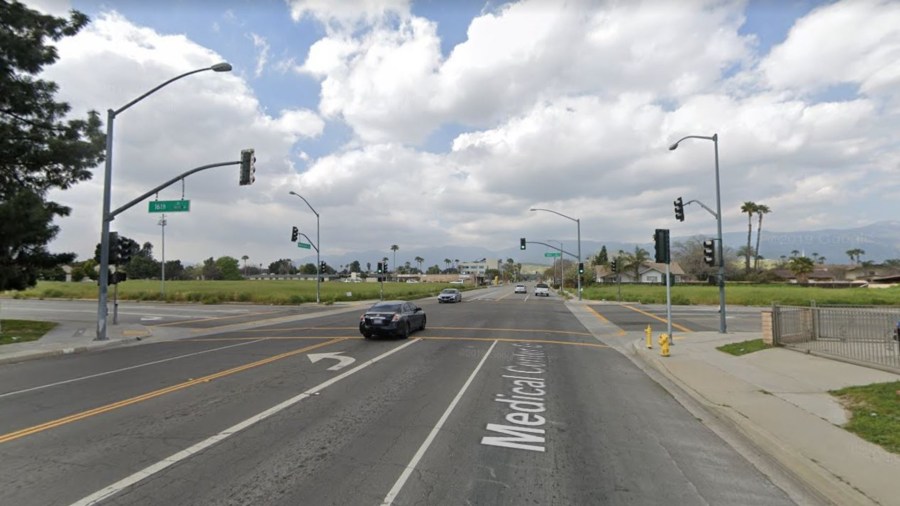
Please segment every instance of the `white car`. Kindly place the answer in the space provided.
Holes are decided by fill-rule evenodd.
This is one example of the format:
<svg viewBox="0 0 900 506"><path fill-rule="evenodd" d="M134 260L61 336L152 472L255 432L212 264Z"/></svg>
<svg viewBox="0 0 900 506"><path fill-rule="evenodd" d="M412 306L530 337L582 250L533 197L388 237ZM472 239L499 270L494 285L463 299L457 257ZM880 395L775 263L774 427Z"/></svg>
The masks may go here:
<svg viewBox="0 0 900 506"><path fill-rule="evenodd" d="M534 296L542 296L549 297L550 293L549 286L544 283L538 283L535 288Z"/></svg>
<svg viewBox="0 0 900 506"><path fill-rule="evenodd" d="M461 292L457 289L453 288L446 288L441 291L438 297L438 302L441 303L448 302L446 303L461 302L462 298Z"/></svg>
<svg viewBox="0 0 900 506"><path fill-rule="evenodd" d="M517 284L515 288L514 293L518 294L519 293L527 293L527 289L525 285L521 284Z"/></svg>

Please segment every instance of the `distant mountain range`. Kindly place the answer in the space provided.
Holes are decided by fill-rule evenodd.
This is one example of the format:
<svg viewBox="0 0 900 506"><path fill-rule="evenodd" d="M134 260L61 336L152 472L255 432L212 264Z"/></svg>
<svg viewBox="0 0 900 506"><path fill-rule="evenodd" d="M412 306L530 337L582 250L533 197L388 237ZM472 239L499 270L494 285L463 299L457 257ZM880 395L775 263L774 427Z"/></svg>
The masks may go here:
<svg viewBox="0 0 900 506"><path fill-rule="evenodd" d="M900 221L881 221L867 226L849 229L831 229L812 231L783 232L767 231L764 224L760 247L761 256L768 259L776 259L783 255L789 256L795 251L810 257L815 253L826 258L827 263L849 263L850 259L846 252L857 248L866 251L860 259L881 262L887 259L900 258ZM480 247L445 246L408 250L401 248L396 255L397 264L403 265L407 261L416 266L414 258L419 256L425 259L422 267L437 265L442 268L446 267L444 259L467 261L479 260L484 258L504 260L511 257L517 262L549 265L553 260L545 257L544 253L551 250L543 246L529 244L527 250L521 251L518 247L518 236L510 240L512 247L500 250L491 250ZM323 258L332 266L348 265L355 260L360 261L364 269L369 261L373 268L380 259L386 256L393 265L394 254L390 251L367 250L336 256L326 254ZM594 241L582 240L583 259L598 252L604 244L610 254L622 250L632 252L636 244L613 241ZM729 232L722 234L726 247L736 250L746 245L746 232ZM295 263L315 263L315 255L294 259ZM564 249L575 253L576 245L574 239L564 243ZM637 245L649 251L653 252L653 243L648 242ZM672 237L672 243L689 239L690 236ZM755 247L756 231L755 220L752 241Z"/></svg>

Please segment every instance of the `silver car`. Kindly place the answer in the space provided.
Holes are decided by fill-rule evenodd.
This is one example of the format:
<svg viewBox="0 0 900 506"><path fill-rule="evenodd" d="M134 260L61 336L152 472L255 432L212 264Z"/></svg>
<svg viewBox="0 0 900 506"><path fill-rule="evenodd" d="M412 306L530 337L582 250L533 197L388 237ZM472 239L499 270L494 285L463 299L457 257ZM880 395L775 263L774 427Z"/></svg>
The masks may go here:
<svg viewBox="0 0 900 506"><path fill-rule="evenodd" d="M438 297L438 302L440 303L449 302L447 303L456 302L461 302L462 298L461 292L457 289L453 288L446 288L441 291Z"/></svg>

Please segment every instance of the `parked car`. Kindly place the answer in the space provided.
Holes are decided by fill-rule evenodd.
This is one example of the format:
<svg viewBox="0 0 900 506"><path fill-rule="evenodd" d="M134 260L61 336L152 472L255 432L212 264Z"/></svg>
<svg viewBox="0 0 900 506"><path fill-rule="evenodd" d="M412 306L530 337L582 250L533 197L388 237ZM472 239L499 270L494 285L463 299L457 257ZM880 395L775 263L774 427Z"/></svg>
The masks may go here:
<svg viewBox="0 0 900 506"><path fill-rule="evenodd" d="M519 293L527 293L527 289L525 285L523 284L517 284L515 288L514 293L518 294Z"/></svg>
<svg viewBox="0 0 900 506"><path fill-rule="evenodd" d="M534 296L542 296L549 297L550 293L549 286L545 283L538 283L535 287Z"/></svg>
<svg viewBox="0 0 900 506"><path fill-rule="evenodd" d="M404 301L382 301L372 306L360 317L359 326L360 333L367 339L377 335L394 335L406 339L414 330L424 330L426 325L426 315L424 310L412 302Z"/></svg>
<svg viewBox="0 0 900 506"><path fill-rule="evenodd" d="M441 291L438 297L438 303L451 302L461 302L462 298L462 294L458 289L452 288L446 288Z"/></svg>

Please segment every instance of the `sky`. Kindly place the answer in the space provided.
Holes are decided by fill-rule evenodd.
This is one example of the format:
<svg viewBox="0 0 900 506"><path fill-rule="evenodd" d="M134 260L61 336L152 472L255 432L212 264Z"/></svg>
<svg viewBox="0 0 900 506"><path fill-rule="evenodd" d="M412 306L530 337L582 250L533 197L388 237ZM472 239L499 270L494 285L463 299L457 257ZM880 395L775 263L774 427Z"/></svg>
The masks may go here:
<svg viewBox="0 0 900 506"><path fill-rule="evenodd" d="M116 208L176 175L200 165L239 160L242 148L256 149L256 183L239 187L237 167L210 169L158 193L159 200L191 200L189 213L167 213L165 256L191 263L227 255L258 264L302 256L289 240L292 225L315 240L316 217L294 190L319 213L323 257L397 246L409 256L419 249L448 245L508 249L520 239L574 241L577 224L542 207L579 220L582 240L648 243L655 228L669 228L674 236L715 235L715 219L696 204L687 205L685 222L674 220L674 198L716 206L715 148L711 140L687 139L674 152L667 147L684 136L717 136L723 229L727 232L746 230L748 219L739 209L745 200L768 205L763 232L850 228L896 218L900 197L900 2L871 0L820 2L808 0L491 1L463 0L160 0L86 1L28 0L29 5L58 15L74 8L90 16L91 25L58 43L59 60L42 75L60 84L59 98L72 104L74 116L118 108L173 76L227 60L234 67L231 73L200 72L171 84L115 117L111 207ZM49 249L89 258L99 240L103 166L90 181L49 197L74 209ZM111 228L141 243L151 242L159 259L162 228L145 202L117 216Z"/></svg>

